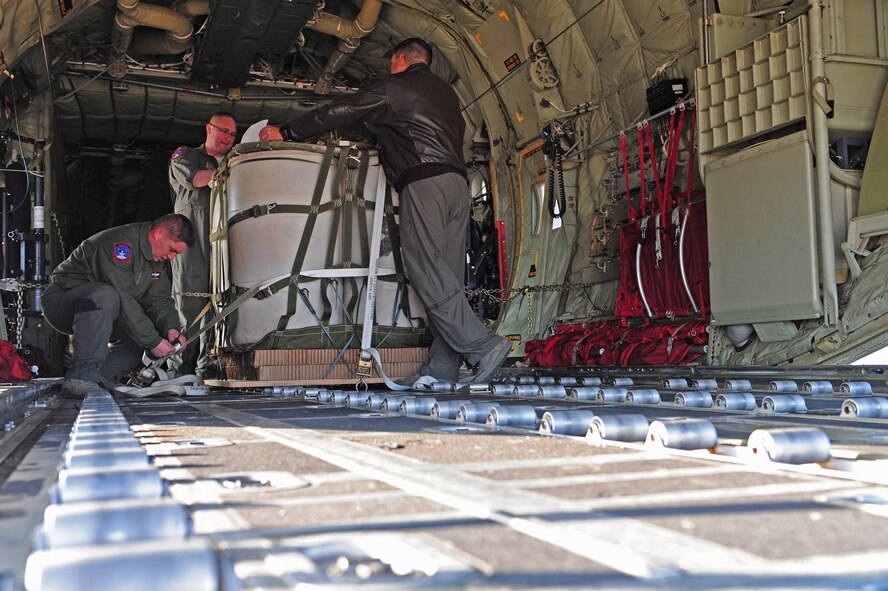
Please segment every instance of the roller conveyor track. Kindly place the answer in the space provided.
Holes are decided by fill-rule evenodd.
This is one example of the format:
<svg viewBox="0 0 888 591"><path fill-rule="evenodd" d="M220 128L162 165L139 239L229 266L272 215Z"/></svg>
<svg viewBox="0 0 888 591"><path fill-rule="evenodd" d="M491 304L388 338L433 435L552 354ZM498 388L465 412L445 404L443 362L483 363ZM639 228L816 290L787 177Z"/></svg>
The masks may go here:
<svg viewBox="0 0 888 591"><path fill-rule="evenodd" d="M112 423L119 448L121 418L150 461L138 471L159 475L157 496L145 500L83 499L49 506L58 539L65 539L63 514L76 526L75 563L62 561L62 549L44 545L28 569L31 582L39 571L42 589L98 588L87 576L80 587L67 569L90 567L106 582L135 574L149 582L161 568L166 581L185 580L189 589L291 589L302 583L332 589L371 585L378 589L451 588L619 588L623 589L860 588L888 585L888 533L882 521L888 514L888 419L841 417L844 401L877 399L885 381L871 380L873 394L852 397L838 392L841 382L864 380L860 374L727 373L704 376L682 370L661 372L599 373L600 377L632 377L628 391L657 391L659 404L562 399L554 388L544 397L494 394L490 389L461 392L361 392L294 388L270 393L217 391L203 398L113 401L121 413ZM6 528L4 510L21 501L22 483L33 479L38 457L54 456L64 469L84 460L84 451L71 453L72 435L97 419L60 412L0 489L0 528ZM712 400L725 393L724 379L750 379L755 411L675 406L677 394L695 392L690 380L716 379ZM134 539L110 544L88 538L90 516L116 512ZM836 393L772 393L768 384L778 379L830 381ZM762 412L764 399L777 395L800 395L807 412ZM53 465L36 498L63 484ZM156 520L159 540L138 539L147 518ZM456 405L452 418L433 418L434 399L442 411ZM550 436L539 431L559 432L574 419L573 435ZM662 380L683 378L689 387L665 388ZM4 563L10 585L25 574ZM118 458L124 464L140 454L130 448ZM635 440L617 441L613 434L634 432ZM47 525L46 517L33 511L33 525Z"/></svg>

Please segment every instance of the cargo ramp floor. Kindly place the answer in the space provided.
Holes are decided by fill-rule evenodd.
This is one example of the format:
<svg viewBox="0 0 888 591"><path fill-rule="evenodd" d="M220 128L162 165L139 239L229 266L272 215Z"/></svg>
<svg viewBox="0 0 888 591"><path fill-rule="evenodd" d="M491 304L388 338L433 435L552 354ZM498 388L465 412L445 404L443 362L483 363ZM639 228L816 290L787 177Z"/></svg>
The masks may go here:
<svg viewBox="0 0 888 591"><path fill-rule="evenodd" d="M495 395L489 391L433 393L307 389L248 392L217 388L203 397L139 399L92 395L85 400L60 396L53 381L4 388L7 432L0 445L0 590L29 589L540 589L888 589L888 419L841 415L847 399L873 399L888 388L881 373L827 371L695 373L689 379L716 379L711 397L726 393L725 376L749 379L755 410L676 406L676 396L694 388L666 388L664 380L687 374L680 369L632 373L635 389L658 389L660 404ZM71 452L72 425L109 426L116 441L125 435L106 418L117 409L159 478L164 513L145 513L144 503L161 503L146 492L121 501L94 492L126 466L120 464L71 464L109 455ZM589 410L598 418L641 414L651 426L705 418L717 431L717 442L706 449L681 449L682 436L672 433L672 442L602 440L600 431L571 436L538 433L539 418L566 410ZM789 463L772 461L746 445L753 431L817 431L829 437L828 458ZM532 408L538 424L486 426L488 406L463 409L462 422L447 417L448 401ZM760 408L775 380L796 380L805 412L766 412ZM398 395L437 399L440 418L411 413ZM874 394L843 396L840 384L869 380ZM802 391L806 380L830 381L834 392L817 394ZM102 465L96 480L76 481L75 472ZM162 515L149 528L139 521L147 515ZM618 373L598 372L606 384ZM392 402L390 410L374 394Z"/></svg>

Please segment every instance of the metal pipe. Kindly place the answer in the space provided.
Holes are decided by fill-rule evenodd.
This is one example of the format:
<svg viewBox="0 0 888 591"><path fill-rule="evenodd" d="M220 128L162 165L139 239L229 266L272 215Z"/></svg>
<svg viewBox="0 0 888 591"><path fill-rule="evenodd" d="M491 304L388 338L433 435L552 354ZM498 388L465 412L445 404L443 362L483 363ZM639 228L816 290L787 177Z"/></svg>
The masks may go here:
<svg viewBox="0 0 888 591"><path fill-rule="evenodd" d="M816 103L811 108L815 138L815 163L817 171L817 196L818 226L823 297L824 327L834 327L838 320L838 298L836 278L830 174L829 142L827 116ZM820 92L824 97L827 93L825 70L825 51L823 45L822 18L822 9L821 0L809 0L808 23L812 80L816 80L811 92Z"/></svg>
<svg viewBox="0 0 888 591"><path fill-rule="evenodd" d="M34 241L34 269L32 280L36 283L40 283L44 280L45 262L45 214L44 175L45 169L43 162L45 155L45 146L44 142L37 142L34 156L35 168L35 198L32 213ZM40 301L43 289L37 288L34 295L34 311L41 311Z"/></svg>
<svg viewBox="0 0 888 591"><path fill-rule="evenodd" d="M690 211L690 206L688 206L685 212L680 231L679 246L678 251L680 272L684 289L693 309L694 313L699 313L699 309L695 301L689 286L685 265L684 249L686 229Z"/></svg>
<svg viewBox="0 0 888 591"><path fill-rule="evenodd" d="M125 74L126 67L124 58L128 50L141 54L175 54L183 52L190 46L193 34L193 27L188 17L209 13L209 2L205 0L187 0L175 3L172 8L151 4L146 4L138 0L117 0L118 13L114 17L112 36L112 43L114 62L109 72L113 77L120 78ZM136 35L134 30L138 25L160 30L143 31Z"/></svg>
<svg viewBox="0 0 888 591"><path fill-rule="evenodd" d="M328 94L332 88L334 74L341 70L359 46L362 38L368 35L376 26L382 7L382 0L364 0L358 15L351 21L344 20L338 16L323 12L317 11L309 21L307 27L322 33L338 37L340 40L335 51L331 55L324 69L315 86L315 93L320 94Z"/></svg>
<svg viewBox="0 0 888 591"><path fill-rule="evenodd" d="M642 275L640 266L641 260L641 256L642 244L639 242L636 253L636 275L640 296L644 305L648 317L652 318L654 317L647 300L643 285Z"/></svg>
<svg viewBox="0 0 888 591"><path fill-rule="evenodd" d="M9 261L8 257L9 251L8 247L9 239L8 234L9 230L8 225L9 195L8 189L5 186L0 189L0 214L2 221L2 256L3 260L2 271L2 278L5 279L9 278Z"/></svg>
<svg viewBox="0 0 888 591"><path fill-rule="evenodd" d="M710 41L710 23L709 0L703 0L702 7L702 36L703 58L703 65L707 65L710 61L711 44Z"/></svg>

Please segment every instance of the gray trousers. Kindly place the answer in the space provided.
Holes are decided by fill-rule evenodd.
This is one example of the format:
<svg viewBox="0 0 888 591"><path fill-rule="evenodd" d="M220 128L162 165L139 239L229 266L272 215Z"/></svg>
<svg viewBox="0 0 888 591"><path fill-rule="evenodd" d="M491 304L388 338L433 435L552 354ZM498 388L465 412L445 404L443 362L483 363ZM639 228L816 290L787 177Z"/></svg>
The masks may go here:
<svg viewBox="0 0 888 591"><path fill-rule="evenodd" d="M192 222L195 230L195 244L172 260L172 283L173 293L190 292L209 293L209 211L201 207L187 206L183 208L176 208L176 213L184 215ZM206 354L210 346L211 330L201 335L199 342L190 344L182 354L183 362L181 374L191 374L197 371L202 372L208 362ZM185 328L192 327L188 330L187 335L193 334L199 328L190 326L209 300L202 297L176 295L175 299L180 321ZM213 316L209 313L201 320L201 326Z"/></svg>
<svg viewBox="0 0 888 591"><path fill-rule="evenodd" d="M66 373L68 378L99 382L102 377L113 382L119 381L119 377L134 370L140 365L143 349L128 337L117 321L120 311L120 297L118 291L111 285L99 282L91 282L66 290L50 285L45 291L41 299L41 304L45 317L51 326L61 333L73 335L73 363Z"/></svg>
<svg viewBox="0 0 888 591"><path fill-rule="evenodd" d="M470 195L465 178L453 172L411 183L400 192L400 233L405 266L411 285L425 306L430 329L434 339L429 351L428 373L440 379L455 379L464 356L473 366L502 340L495 335L480 321L467 302L464 293L466 242L470 204Z"/></svg>

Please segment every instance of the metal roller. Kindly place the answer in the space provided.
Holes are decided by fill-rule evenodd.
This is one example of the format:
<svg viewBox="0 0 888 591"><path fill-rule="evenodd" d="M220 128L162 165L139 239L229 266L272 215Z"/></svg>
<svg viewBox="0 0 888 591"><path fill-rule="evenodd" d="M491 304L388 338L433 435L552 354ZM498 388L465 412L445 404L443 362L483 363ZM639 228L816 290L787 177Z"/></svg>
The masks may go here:
<svg viewBox="0 0 888 591"><path fill-rule="evenodd" d="M367 397L366 404L366 408L370 410L381 410L384 402L386 398L386 395L380 394L372 394Z"/></svg>
<svg viewBox="0 0 888 591"><path fill-rule="evenodd" d="M118 438L76 442L70 440L67 446L67 450L71 452L78 451L78 452L87 451L101 451L117 449L141 449L141 445L138 439L132 434L131 436Z"/></svg>
<svg viewBox="0 0 888 591"><path fill-rule="evenodd" d="M784 393L789 392L798 392L798 387L797 383L793 380L774 380L769 383L769 390L772 392Z"/></svg>
<svg viewBox="0 0 888 591"><path fill-rule="evenodd" d="M28 559L25 571L25 587L30 591L92 591L100 589L126 589L130 591L169 590L214 591L220 589L218 557L209 539L201 537L184 540L154 540L124 545L106 544L44 550L32 553Z"/></svg>
<svg viewBox="0 0 888 591"><path fill-rule="evenodd" d="M566 387L569 386L573 386L578 384L578 381L576 377L565 376L561 376L556 379L558 384Z"/></svg>
<svg viewBox="0 0 888 591"><path fill-rule="evenodd" d="M568 392L568 396L571 398L582 401L583 400L595 400L599 391L599 387L595 386L582 386L571 388Z"/></svg>
<svg viewBox="0 0 888 591"><path fill-rule="evenodd" d="M124 419L123 413L118 409L110 409L108 410L92 412L88 410L83 410L79 413L77 421L91 421L111 419Z"/></svg>
<svg viewBox="0 0 888 591"><path fill-rule="evenodd" d="M663 384L664 388L671 389L685 389L689 387L687 380L682 378L668 378L663 380Z"/></svg>
<svg viewBox="0 0 888 591"><path fill-rule="evenodd" d="M802 387L804 392L814 394L833 393L833 387L831 382L827 381L807 381L809 382L804 382Z"/></svg>
<svg viewBox="0 0 888 591"><path fill-rule="evenodd" d="M499 406L499 403L484 402L486 403L465 403L460 406L456 415L456 421L464 423L486 423L490 410Z"/></svg>
<svg viewBox="0 0 888 591"><path fill-rule="evenodd" d="M552 399L559 399L567 397L567 392L564 386L558 385L539 386L537 396L541 398Z"/></svg>
<svg viewBox="0 0 888 591"><path fill-rule="evenodd" d="M756 458L782 463L797 464L828 461L831 457L831 445L828 436L821 430L814 428L787 428L769 430L759 429L751 433L748 440L747 446Z"/></svg>
<svg viewBox="0 0 888 591"><path fill-rule="evenodd" d="M400 414L405 415L419 415L428 416L432 410L437 401L434 397L413 397L402 400L399 407Z"/></svg>
<svg viewBox="0 0 888 591"><path fill-rule="evenodd" d="M298 386L279 386L272 388L272 395L278 397L291 398L295 398L299 394L300 394L303 388Z"/></svg>
<svg viewBox="0 0 888 591"><path fill-rule="evenodd" d="M539 387L535 384L520 384L515 386L513 390L513 394L515 397L526 398L534 398L538 396Z"/></svg>
<svg viewBox="0 0 888 591"><path fill-rule="evenodd" d="M165 492L165 482L161 479L158 469L152 466L145 466L136 468L111 468L65 469L60 472L57 493L58 502L65 503L118 499L143 498L155 498L163 496Z"/></svg>
<svg viewBox="0 0 888 591"><path fill-rule="evenodd" d="M458 389L455 383L447 381L439 381L437 382L433 382L430 386L430 391L437 393L443 393L454 392Z"/></svg>
<svg viewBox="0 0 888 591"><path fill-rule="evenodd" d="M628 391L626 398L626 401L632 404L636 404L655 405L660 404L661 400L658 390L654 389L633 389Z"/></svg>
<svg viewBox="0 0 888 591"><path fill-rule="evenodd" d="M518 385L535 385L537 384L535 376L519 376L515 383Z"/></svg>
<svg viewBox="0 0 888 591"><path fill-rule="evenodd" d="M168 498L114 501L86 502L63 505L51 505L46 508L42 527L38 538L42 544L41 549L94 544L117 543L156 539L183 539L192 534L192 524L189 512L186 507Z"/></svg>
<svg viewBox="0 0 888 591"><path fill-rule="evenodd" d="M413 396L387 395L382 405L381 409L390 412L399 412L401 403L405 400L416 397Z"/></svg>
<svg viewBox="0 0 888 591"><path fill-rule="evenodd" d="M888 399L881 397L871 397L873 398L846 399L842 405L841 416L845 417L860 418L888 418Z"/></svg>
<svg viewBox="0 0 888 591"><path fill-rule="evenodd" d="M711 408L713 404L713 398L711 393L707 391L686 391L676 393L674 402L676 406L680 406L690 408Z"/></svg>
<svg viewBox="0 0 888 591"><path fill-rule="evenodd" d="M82 408L77 416L77 420L92 420L115 419L122 419L124 416L121 410L116 406L113 408L107 408L102 410L86 408Z"/></svg>
<svg viewBox="0 0 888 591"><path fill-rule="evenodd" d="M747 391L753 389L750 380L738 379L731 379L725 381L725 389L735 391Z"/></svg>
<svg viewBox="0 0 888 591"><path fill-rule="evenodd" d="M596 415L592 420L589 431L589 437L593 439L609 440L627 442L640 442L646 439L648 431L648 421L644 415L636 414L617 414L613 415Z"/></svg>
<svg viewBox="0 0 888 591"><path fill-rule="evenodd" d="M353 408L365 408L369 399L371 395L365 392L349 392L346 402L346 406Z"/></svg>
<svg viewBox="0 0 888 591"><path fill-rule="evenodd" d="M102 468L132 466L145 466L150 464L150 460L146 451L142 448L114 448L106 450L94 451L68 450L65 455L65 466L70 469L85 468Z"/></svg>
<svg viewBox="0 0 888 591"><path fill-rule="evenodd" d="M597 377L586 376L577 378L577 385L584 386L595 386L597 387L601 386L602 380Z"/></svg>
<svg viewBox="0 0 888 591"><path fill-rule="evenodd" d="M714 390L719 389L716 380L712 379L692 379L690 382L690 388L697 390Z"/></svg>
<svg viewBox="0 0 888 591"><path fill-rule="evenodd" d="M99 441L131 437L135 438L137 436L131 430L127 429L125 430L121 429L112 431L89 433L73 433L70 437L70 441L73 443L79 443Z"/></svg>
<svg viewBox="0 0 888 591"><path fill-rule="evenodd" d="M76 424L72 428L72 433L77 434L102 433L125 430L129 430L130 426L127 421L101 421L103 422Z"/></svg>
<svg viewBox="0 0 888 591"><path fill-rule="evenodd" d="M709 449L716 446L718 439L715 427L709 420L692 418L658 421L653 421L650 425L647 435L646 441L649 445L674 449L692 450L701 449Z"/></svg>
<svg viewBox="0 0 888 591"><path fill-rule="evenodd" d="M634 385L633 379L628 377L615 377L610 380L612 385L616 387L626 386L630 386Z"/></svg>
<svg viewBox="0 0 888 591"><path fill-rule="evenodd" d="M344 406L350 393L348 393L342 390L331 390L329 391L319 392L318 403L330 406Z"/></svg>
<svg viewBox="0 0 888 591"><path fill-rule="evenodd" d="M322 393L326 392L326 388L306 388L304 392L305 398L310 400L317 399Z"/></svg>
<svg viewBox="0 0 888 591"><path fill-rule="evenodd" d="M735 410L751 411L756 409L756 401L753 393L743 392L730 392L720 394L716 397L715 404L716 408L724 410Z"/></svg>
<svg viewBox="0 0 888 591"><path fill-rule="evenodd" d="M596 395L596 401L610 403L625 402L628 394L628 388L616 387L612 388L599 388Z"/></svg>
<svg viewBox="0 0 888 591"><path fill-rule="evenodd" d="M504 426L535 429L537 426L537 415L533 406L527 405L519 406L501 406L490 409L487 419L487 426Z"/></svg>
<svg viewBox="0 0 888 591"><path fill-rule="evenodd" d="M773 395L765 397L762 401L761 408L764 411L774 413L807 413L807 408L806 403L803 397L797 394L786 394L782 395Z"/></svg>
<svg viewBox="0 0 888 591"><path fill-rule="evenodd" d="M491 386L493 395L500 396L513 396L515 387L510 384L495 384Z"/></svg>
<svg viewBox="0 0 888 591"><path fill-rule="evenodd" d="M553 376L538 376L536 379L536 384L541 386L556 385L556 378Z"/></svg>
<svg viewBox="0 0 888 591"><path fill-rule="evenodd" d="M873 393L872 386L869 382L843 382L840 386L840 394L855 396L862 395L870 395Z"/></svg>
<svg viewBox="0 0 888 591"><path fill-rule="evenodd" d="M584 436L588 433L590 425L595 416L594 412L587 410L562 410L560 411L548 411L543 414L540 424L539 430L544 433L574 436Z"/></svg>
<svg viewBox="0 0 888 591"><path fill-rule="evenodd" d="M456 401L439 401L434 404L432 409L430 412L430 416L435 419L455 419L461 406L468 403L470 401L462 400Z"/></svg>

